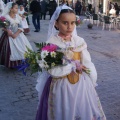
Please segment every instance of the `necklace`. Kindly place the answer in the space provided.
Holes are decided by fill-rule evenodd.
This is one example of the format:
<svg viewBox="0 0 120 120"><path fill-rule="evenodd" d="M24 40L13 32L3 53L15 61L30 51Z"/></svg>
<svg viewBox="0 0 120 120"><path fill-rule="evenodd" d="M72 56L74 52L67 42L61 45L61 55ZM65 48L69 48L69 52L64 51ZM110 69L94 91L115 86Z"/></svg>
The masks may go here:
<svg viewBox="0 0 120 120"><path fill-rule="evenodd" d="M65 35L59 33L58 36L60 36L63 40L68 41L70 41L72 36L72 35L65 36Z"/></svg>

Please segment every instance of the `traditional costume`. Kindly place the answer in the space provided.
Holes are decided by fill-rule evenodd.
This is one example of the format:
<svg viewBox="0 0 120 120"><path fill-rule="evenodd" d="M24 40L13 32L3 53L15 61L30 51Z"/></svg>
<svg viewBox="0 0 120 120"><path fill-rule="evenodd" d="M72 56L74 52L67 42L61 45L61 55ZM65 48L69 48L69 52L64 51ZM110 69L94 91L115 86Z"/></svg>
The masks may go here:
<svg viewBox="0 0 120 120"><path fill-rule="evenodd" d="M17 15L17 13L15 18L11 18L9 14L10 9L12 6L12 2L9 3L8 3L5 9L4 16L10 23L9 29L14 33L18 31L16 30L20 29L22 32L14 39L11 37L7 35L7 32L3 32L2 36L0 38L0 65L3 65L9 68L11 68L15 66L19 65L24 58L24 54L27 50L27 47L32 50L32 48L28 40L24 34L23 31L24 31L21 24L20 17L21 16Z"/></svg>
<svg viewBox="0 0 120 120"><path fill-rule="evenodd" d="M24 33L28 33L30 30L25 16L25 18L22 17L24 15L25 11L24 10L20 11L22 10L18 10L18 13L22 18L21 24L22 24L24 31Z"/></svg>
<svg viewBox="0 0 120 120"><path fill-rule="evenodd" d="M74 70L72 69L76 70L76 66L75 66L74 62L68 62L68 64L64 66L58 66L51 69L47 71L44 70L41 74L40 72L38 78L36 88L39 94L39 104L37 113L36 118L36 120L106 120L100 101L95 89L97 78L97 73L94 65L91 61L91 58L89 52L88 52L86 43L83 38L82 38L78 36L76 30L76 26L73 32L69 42L65 41L62 37L60 37L54 27L55 23L55 22L59 16L61 10L64 9L72 9L67 6L63 5L63 6L58 7L52 17L50 22L48 34L48 39L47 43L55 44L56 45L63 50L69 47L73 48L71 52L71 50L67 51L67 57L71 57L71 61L73 60L77 60L83 65L90 70L90 75L85 72L79 73L81 72L75 71L76 73L74 76L70 73Z"/></svg>

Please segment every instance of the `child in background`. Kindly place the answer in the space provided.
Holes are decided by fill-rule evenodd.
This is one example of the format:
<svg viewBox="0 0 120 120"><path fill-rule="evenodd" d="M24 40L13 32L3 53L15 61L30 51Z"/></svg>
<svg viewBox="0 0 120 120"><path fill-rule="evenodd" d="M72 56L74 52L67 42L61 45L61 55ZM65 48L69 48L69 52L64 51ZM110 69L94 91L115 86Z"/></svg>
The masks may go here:
<svg viewBox="0 0 120 120"><path fill-rule="evenodd" d="M58 66L51 69L47 71L43 71L38 78L36 88L39 94L39 105L36 117L36 120L106 120L106 118L103 111L97 94L95 89L97 77L97 73L94 65L91 61L91 58L89 53L87 49L87 45L83 38L82 38L77 35L76 28L76 17L74 11L69 7L65 5L61 6L59 6L54 13L50 21L48 32L48 38L47 43L54 44L56 45L63 50L64 53L69 62L67 62L65 66ZM90 69L90 74L86 73L87 69Z"/></svg>
<svg viewBox="0 0 120 120"><path fill-rule="evenodd" d="M24 30L23 29L21 24L21 20L19 15L17 14L18 12L18 5L16 3L10 2L9 2L5 8L5 9L3 13L4 16L10 23L9 29L4 28L3 31L4 29L4 31L1 37L0 38L0 65L3 65L9 68L15 68L13 67L17 66L22 63L22 60L25 59L24 55L27 50L27 47L32 50L32 48L28 40L24 34L23 33Z"/></svg>
<svg viewBox="0 0 120 120"><path fill-rule="evenodd" d="M20 9L18 11L19 14L22 18L22 22L21 23L23 27L24 31L24 33L28 33L30 30L27 22L26 17L29 17L24 15L27 14L24 9L24 6L22 5L20 5Z"/></svg>

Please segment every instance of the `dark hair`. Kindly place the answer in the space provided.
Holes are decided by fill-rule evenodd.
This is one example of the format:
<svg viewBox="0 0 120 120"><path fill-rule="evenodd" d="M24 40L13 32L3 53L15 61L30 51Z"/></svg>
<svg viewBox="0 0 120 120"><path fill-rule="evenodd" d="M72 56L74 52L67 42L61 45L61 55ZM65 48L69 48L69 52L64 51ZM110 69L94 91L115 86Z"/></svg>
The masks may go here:
<svg viewBox="0 0 120 120"><path fill-rule="evenodd" d="M19 5L16 3L12 3L12 7L11 7L12 9L15 5Z"/></svg>
<svg viewBox="0 0 120 120"><path fill-rule="evenodd" d="M71 9L62 9L59 15L59 16L64 13L74 13L75 14L73 10Z"/></svg>
<svg viewBox="0 0 120 120"><path fill-rule="evenodd" d="M75 14L73 10L71 9L62 9L57 20L55 21L58 21L61 14L67 13L71 13ZM55 26L54 26L56 30L60 30Z"/></svg>
<svg viewBox="0 0 120 120"><path fill-rule="evenodd" d="M62 9L59 15L60 16L62 14L67 13L71 13L75 14L73 10L71 9ZM58 18L56 21L58 21L59 17Z"/></svg>

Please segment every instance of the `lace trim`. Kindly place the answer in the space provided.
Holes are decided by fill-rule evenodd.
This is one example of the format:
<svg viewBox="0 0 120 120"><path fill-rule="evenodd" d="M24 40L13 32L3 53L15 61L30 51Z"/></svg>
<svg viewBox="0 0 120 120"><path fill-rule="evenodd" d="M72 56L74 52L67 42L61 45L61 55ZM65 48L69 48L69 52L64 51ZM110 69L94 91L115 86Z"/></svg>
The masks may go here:
<svg viewBox="0 0 120 120"><path fill-rule="evenodd" d="M55 82L56 81L52 80L50 88L49 101L49 108L50 116L52 120L55 120L54 111L53 109L54 107L53 94L52 90L53 92L53 87Z"/></svg>

